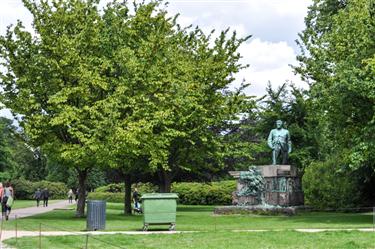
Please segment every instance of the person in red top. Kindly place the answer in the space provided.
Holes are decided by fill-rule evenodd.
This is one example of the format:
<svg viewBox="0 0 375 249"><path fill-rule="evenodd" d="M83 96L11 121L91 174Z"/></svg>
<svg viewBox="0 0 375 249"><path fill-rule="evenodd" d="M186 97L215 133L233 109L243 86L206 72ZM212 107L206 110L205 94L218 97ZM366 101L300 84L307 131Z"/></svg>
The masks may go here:
<svg viewBox="0 0 375 249"><path fill-rule="evenodd" d="M1 202L3 197L4 191L3 185L0 181L0 204Z"/></svg>

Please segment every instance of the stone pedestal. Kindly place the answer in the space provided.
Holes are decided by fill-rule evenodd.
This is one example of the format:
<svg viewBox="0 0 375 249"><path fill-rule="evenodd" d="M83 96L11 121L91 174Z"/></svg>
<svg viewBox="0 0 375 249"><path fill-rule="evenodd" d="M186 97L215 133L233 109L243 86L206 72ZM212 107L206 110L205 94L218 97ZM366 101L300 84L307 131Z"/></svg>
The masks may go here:
<svg viewBox="0 0 375 249"><path fill-rule="evenodd" d="M285 207L288 206L294 206L303 205L304 200L301 183L301 178L298 176L296 167L289 165L264 165L262 166L257 166L257 170L261 172L265 182L265 189L262 195L264 198L264 203L270 205L276 205ZM229 174L238 179L237 182L237 190L232 195L232 199L233 205L257 205L261 204L261 200L259 198L252 196L237 196L237 193L244 187L242 182L239 179L241 171L230 171Z"/></svg>

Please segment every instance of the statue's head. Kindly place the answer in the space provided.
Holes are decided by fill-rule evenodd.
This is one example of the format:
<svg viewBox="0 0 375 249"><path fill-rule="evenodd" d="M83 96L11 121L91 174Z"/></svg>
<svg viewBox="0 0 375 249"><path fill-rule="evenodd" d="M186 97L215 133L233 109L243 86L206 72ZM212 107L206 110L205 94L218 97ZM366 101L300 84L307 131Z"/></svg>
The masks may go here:
<svg viewBox="0 0 375 249"><path fill-rule="evenodd" d="M276 122L276 126L278 129L282 128L283 122L282 120L277 120Z"/></svg>

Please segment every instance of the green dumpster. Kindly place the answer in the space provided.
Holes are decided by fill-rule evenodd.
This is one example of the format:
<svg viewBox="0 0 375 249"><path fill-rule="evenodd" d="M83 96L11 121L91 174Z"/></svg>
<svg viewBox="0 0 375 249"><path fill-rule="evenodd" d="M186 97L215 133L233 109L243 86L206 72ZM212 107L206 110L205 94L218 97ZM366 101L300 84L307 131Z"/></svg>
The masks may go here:
<svg viewBox="0 0 375 249"><path fill-rule="evenodd" d="M168 230L175 230L176 220L176 208L177 206L176 201L178 197L176 193L154 193L150 194L144 194L141 198L142 202L143 220L144 223L143 230L147 232L149 225L160 225L165 224L170 225Z"/></svg>

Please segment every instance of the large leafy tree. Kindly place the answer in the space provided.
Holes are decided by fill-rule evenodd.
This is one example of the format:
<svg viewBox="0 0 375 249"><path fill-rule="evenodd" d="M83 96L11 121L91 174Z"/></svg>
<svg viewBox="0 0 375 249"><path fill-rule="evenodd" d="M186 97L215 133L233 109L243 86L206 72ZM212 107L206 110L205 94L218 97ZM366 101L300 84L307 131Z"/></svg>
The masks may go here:
<svg viewBox="0 0 375 249"><path fill-rule="evenodd" d="M206 35L199 29L181 28L177 23L177 17L169 18L158 2L148 4L136 4L135 14L131 15L127 5L115 3L108 6L103 17L109 28L103 35L112 37L108 46L119 48L111 50L113 54L115 71L122 79L112 84L116 89L107 102L112 114L106 119L100 120L100 126L108 131L102 152L112 165L123 169L127 179L127 192L130 193L129 174L134 174L141 169L157 173L160 179L161 191L168 192L173 177L181 172L196 172L208 167L217 167L230 147L229 143L225 143L220 133L227 123L238 118L237 114L252 104L242 92L243 87L233 92L227 90L228 85L234 80L233 74L244 67L237 61L241 58L236 49L248 38L236 38L235 34L228 36L228 30L221 33L218 38L213 40L210 35ZM107 148L105 144L112 144Z"/></svg>
<svg viewBox="0 0 375 249"><path fill-rule="evenodd" d="M1 102L15 113L21 115L20 125L23 127L31 142L35 145L44 147L46 151L58 155L64 166L72 166L78 170L80 194L77 209L77 216L83 216L85 203L86 180L88 170L94 166L96 146L91 143L93 137L98 133L94 121L101 115L98 111L101 101L105 98L109 83L103 80L103 76L107 73L106 60L102 55L100 27L103 27L97 7L98 1L81 1L77 0L67 1L34 1L24 0L24 4L32 14L34 19L33 24L34 34L25 30L21 22L8 28L6 35L0 38L0 52L5 72L1 74L1 83L3 90Z"/></svg>
<svg viewBox="0 0 375 249"><path fill-rule="evenodd" d="M330 0L315 0L309 11L306 21L306 28L300 35L299 43L302 49L301 55L298 57L300 64L296 69L310 85L309 95L311 103L311 111L310 115L318 125L314 128L319 131L319 153L321 160L330 162L332 158L340 158L341 170L349 170L357 175L361 175L359 185L364 188L368 188L373 197L373 183L375 175L375 79L375 3L371 0L350 0L346 1Z"/></svg>
<svg viewBox="0 0 375 249"><path fill-rule="evenodd" d="M318 0L312 5L306 19L306 28L300 35L300 43L303 50L299 58L301 63L297 70L305 79L309 81L311 86L310 95L313 106L314 115L322 126L322 150L327 154L347 151L346 156L350 164L354 169L365 166L375 167L374 160L375 142L375 124L375 69L374 65L375 51L375 6L373 1L366 0L334 1Z"/></svg>
<svg viewBox="0 0 375 249"><path fill-rule="evenodd" d="M235 33L228 38L228 31L223 32L211 45L211 35L207 36L198 28L191 31L181 28L174 18L169 18L159 2L134 4L134 9L129 8L126 1L110 3L101 13L97 8L99 0L42 1L24 0L25 5L33 15L34 34L25 31L21 22L9 28L6 35L0 38L0 50L3 66L7 71L1 75L1 83L3 87L2 102L14 112L22 115L21 124L33 144L42 145L44 149L58 158L59 164L74 167L78 173L80 192L76 215L83 216L87 173L97 164L122 168L126 174L134 172L140 167L145 170L159 171L165 184L164 191L169 191L172 171L183 169L191 170L211 159L221 158L225 150L221 143L220 126L228 121L235 119L246 102L246 97L239 91L235 93L225 90L234 79L233 75L243 67L238 61L241 56L235 51L246 39L237 39Z"/></svg>

